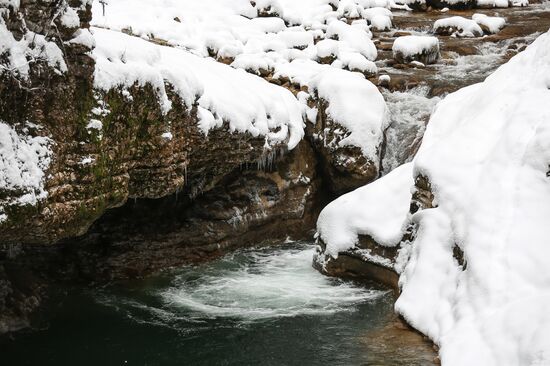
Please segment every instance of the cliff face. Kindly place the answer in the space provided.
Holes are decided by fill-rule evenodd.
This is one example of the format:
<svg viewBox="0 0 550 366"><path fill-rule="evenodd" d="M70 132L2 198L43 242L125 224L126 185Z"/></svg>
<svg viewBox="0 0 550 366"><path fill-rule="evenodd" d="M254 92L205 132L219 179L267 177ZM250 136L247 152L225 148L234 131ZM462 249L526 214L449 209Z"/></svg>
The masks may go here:
<svg viewBox="0 0 550 366"><path fill-rule="evenodd" d="M186 262L202 260L218 255L231 248L284 238L289 235L295 238L309 236L323 198L321 177L318 173L318 155L306 139L289 151L289 136L268 143L265 135L235 131L225 119L206 134L201 127L201 106L183 100L172 84L164 84L167 100L161 104L158 85L139 82L106 90L94 85L96 61L92 51L96 43L89 30L91 3L87 1L23 1L6 3L1 11L0 30L6 46L0 50L0 119L3 136L0 144L2 189L0 196L0 333L29 326L29 317L43 299L49 284L58 281L98 282L144 275Z"/></svg>
<svg viewBox="0 0 550 366"><path fill-rule="evenodd" d="M3 35L2 70L0 77L0 120L11 129L13 144L3 146L4 163L2 172L8 184L2 184L2 220L0 231L4 243L21 240L38 241L54 235L60 229L48 228L60 212L55 203L63 200L55 192L73 177L78 177L74 168L66 168L65 163L79 148L77 137L85 116L88 112L86 102L91 97L94 62L86 53L90 49L85 45L71 42L82 27L86 29L91 18L90 6L78 1L72 3L72 7L66 2L22 1L12 3L2 10L2 31ZM33 141L43 138L42 151L23 151ZM29 179L9 184L10 179L29 174ZM53 192L47 202L37 205L46 196L45 191ZM49 168L50 176L46 180L43 171ZM68 22L64 17L67 13L73 16Z"/></svg>
<svg viewBox="0 0 550 366"><path fill-rule="evenodd" d="M133 86L129 91L115 89L105 92L93 89L94 60L89 53L93 40L87 29L91 15L89 3L41 2L22 1L18 9L12 7L4 13L6 28L16 37L42 37L50 43L46 47L57 47L62 54L63 68L51 67L51 59L31 59L32 41L28 47L29 70L26 76L16 72L3 72L0 87L0 119L27 138L37 135L47 137L48 162L40 187L33 187L32 193L20 186L3 192L5 220L0 224L0 235L5 243L54 243L60 239L85 233L92 222L109 208L120 206L130 198L157 198L169 195L185 187L187 193L192 196L210 189L235 168L249 164L259 164L273 154L263 148L264 139L246 134L231 134L221 129L214 131L206 138L199 130L195 108L187 108L175 93L168 92L172 107L168 113L162 112L155 89L149 84ZM60 20L67 9L78 11L80 26L67 27ZM17 198L30 193L35 199L29 204ZM74 40L90 36L86 46ZM167 123L170 123L170 135L165 135Z"/></svg>

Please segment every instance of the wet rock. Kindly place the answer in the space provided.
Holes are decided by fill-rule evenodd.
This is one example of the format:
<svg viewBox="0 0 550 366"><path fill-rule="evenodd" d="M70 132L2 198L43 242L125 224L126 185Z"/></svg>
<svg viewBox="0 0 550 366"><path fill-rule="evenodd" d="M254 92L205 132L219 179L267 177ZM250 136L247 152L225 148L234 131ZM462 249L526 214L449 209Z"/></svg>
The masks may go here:
<svg viewBox="0 0 550 366"><path fill-rule="evenodd" d="M354 248L340 253L337 258L333 258L329 255L325 253L325 245L319 238L318 243L318 250L314 258L314 267L322 273L329 276L369 281L374 281L377 283L382 284L398 292L398 282L399 276L393 267L397 254L397 247L383 247L377 244L375 240L366 235L360 235L358 242Z"/></svg>
<svg viewBox="0 0 550 366"><path fill-rule="evenodd" d="M444 43L445 51L448 59L449 52L453 52L459 55L463 56L474 55L478 54L479 50L475 45L468 41L463 39L452 39L454 40L449 40Z"/></svg>
<svg viewBox="0 0 550 366"><path fill-rule="evenodd" d="M374 355L368 362L374 365L383 365L404 364L412 366L439 365L440 361L437 355L438 348L423 335L411 327L401 318L395 316L387 325L382 328L373 330L365 334L363 340L367 354Z"/></svg>
<svg viewBox="0 0 550 366"><path fill-rule="evenodd" d="M402 31L398 31L394 32L392 36L395 37L407 36L412 35L410 32Z"/></svg>

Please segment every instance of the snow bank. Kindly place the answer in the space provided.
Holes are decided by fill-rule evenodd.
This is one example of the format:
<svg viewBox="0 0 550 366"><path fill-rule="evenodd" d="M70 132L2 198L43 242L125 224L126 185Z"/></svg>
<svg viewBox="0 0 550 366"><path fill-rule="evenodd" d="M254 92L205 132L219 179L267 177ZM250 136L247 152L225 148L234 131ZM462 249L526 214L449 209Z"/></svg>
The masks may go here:
<svg viewBox="0 0 550 366"><path fill-rule="evenodd" d="M451 34L460 37L475 37L483 35L483 31L479 25L476 21L459 16L453 16L453 17L441 19L437 20L434 24L434 30L436 33Z"/></svg>
<svg viewBox="0 0 550 366"><path fill-rule="evenodd" d="M436 61L439 55L439 42L437 38L438 37L409 35L407 36L398 37L394 42L392 48L394 58L397 58L405 60L413 60L422 61L426 63L431 63Z"/></svg>
<svg viewBox="0 0 550 366"><path fill-rule="evenodd" d="M415 327L432 338L440 347L442 365L550 365L550 313L550 284L548 232L550 213L550 144L550 33L546 33L480 84L470 86L448 96L438 106L429 123L422 145L414 162L414 175L422 174L430 180L437 208L420 211L412 217L419 227L414 242L400 253L409 260L400 278L402 293L396 303L396 309ZM455 260L456 246L463 252L464 265Z"/></svg>
<svg viewBox="0 0 550 366"><path fill-rule="evenodd" d="M271 84L260 78L209 59L201 58L179 49L159 45L115 31L93 28L93 33L96 43L93 53L96 63L94 82L96 88L106 90L118 87L127 88L135 84L142 86L148 83L157 89L160 103L165 113L170 109L171 105L166 93L165 82L170 83L188 107L198 104L199 127L206 135L211 128L220 127L223 122L227 122L231 131L248 132L254 136L265 135L270 143L279 143L288 140L288 145L291 149L296 146L303 136L302 106L289 91Z"/></svg>
<svg viewBox="0 0 550 366"><path fill-rule="evenodd" d="M496 33L500 31L505 26L506 22L505 18L499 17L491 17L484 14L477 13L472 16L472 20L473 20L482 28L485 33Z"/></svg>
<svg viewBox="0 0 550 366"><path fill-rule="evenodd" d="M358 235L369 235L381 245L388 246L396 246L400 241L403 235L409 208L411 196L410 189L414 184L412 176L412 162L401 166L382 178L372 183L357 189L340 197L325 207L319 216L317 223L317 231L326 246L326 253L336 259L339 252L354 248L358 241Z"/></svg>
<svg viewBox="0 0 550 366"><path fill-rule="evenodd" d="M10 197L8 199L0 198L0 223L7 219L6 208L12 205L36 205L38 201L46 197L47 193L44 188L45 171L49 166L52 154L50 150L51 140L45 137L35 137L23 133L19 133L12 127L0 121L0 197Z"/></svg>

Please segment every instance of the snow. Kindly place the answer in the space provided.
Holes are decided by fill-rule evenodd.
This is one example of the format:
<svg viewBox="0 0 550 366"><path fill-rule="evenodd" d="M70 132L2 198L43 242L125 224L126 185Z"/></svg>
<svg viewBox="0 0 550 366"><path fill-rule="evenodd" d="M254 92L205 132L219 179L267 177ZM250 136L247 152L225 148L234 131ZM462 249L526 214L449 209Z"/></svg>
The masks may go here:
<svg viewBox="0 0 550 366"><path fill-rule="evenodd" d="M271 143L279 143L288 140L288 148L293 149L303 136L302 106L289 91L271 84L260 78L209 59L205 59L176 48L157 45L139 38L114 31L94 28L93 32L96 43L93 53L96 63L94 78L95 87L102 90L108 90L119 87L128 88L135 84L142 86L149 82L157 90L160 103L164 112L170 111L171 105L166 93L165 82L170 84L189 108L198 103L199 126L206 135L211 128L219 127L224 121L229 123L230 131L248 132L254 136L267 136Z"/></svg>
<svg viewBox="0 0 550 366"><path fill-rule="evenodd" d="M103 126L102 122L96 119L91 119L87 125L86 128L89 129L102 130Z"/></svg>
<svg viewBox="0 0 550 366"><path fill-rule="evenodd" d="M401 166L379 180L344 195L333 201L322 210L317 221L317 231L326 246L326 253L334 258L338 258L338 253L354 248L358 241L358 235L369 235L381 245L386 246L394 246L399 243L404 232L404 226L408 213L411 196L410 187L414 184L412 176L412 164L410 163Z"/></svg>
<svg viewBox="0 0 550 366"><path fill-rule="evenodd" d="M525 7L529 5L529 1L527 0L512 0L511 3L513 7ZM544 2L543 3L544 5Z"/></svg>
<svg viewBox="0 0 550 366"><path fill-rule="evenodd" d="M310 87L317 92L318 96L329 103L326 113L332 120L346 128L351 133L339 142L340 146L352 145L360 147L364 156L370 158L372 162L377 162L378 149L383 139L383 132L387 125L387 108L384 99L376 87L362 75L358 73L352 73L332 68L326 68L314 77L310 82Z"/></svg>
<svg viewBox="0 0 550 366"><path fill-rule="evenodd" d="M88 29L79 29L74 33L73 38L68 41L66 41L70 44L79 44L84 46L88 48L89 49L93 49L95 46L95 41L92 34L91 33Z"/></svg>
<svg viewBox="0 0 550 366"><path fill-rule="evenodd" d="M392 26L392 20L393 16L392 12L388 9L381 7L374 7L368 8L363 10L361 14L363 18L368 20L371 24L374 29L381 31L385 30L389 30Z"/></svg>
<svg viewBox="0 0 550 366"><path fill-rule="evenodd" d="M32 136L24 133L18 133L12 126L0 121L0 191L5 198L0 198L0 222L7 220L6 210L8 206L17 205L35 205L47 196L44 185L45 172L49 166L52 154L50 149L51 141L48 137Z"/></svg>
<svg viewBox="0 0 550 366"><path fill-rule="evenodd" d="M364 28L359 24L348 25L348 24L338 20L334 20L327 26L326 35L329 38L334 37L338 37L338 47L345 49L348 49L353 52L357 52L369 60L374 61L377 56L377 51L375 46L371 39L372 36L368 30Z"/></svg>
<svg viewBox="0 0 550 366"><path fill-rule="evenodd" d="M158 1L132 0L122 0L109 5L109 10L104 17L98 2L94 2L92 23L99 27L128 32L146 39L162 39L168 44L183 48L202 57L212 56L235 59L231 66L251 71L272 70L278 65L297 59L307 59L316 60L328 53L339 59L345 67L352 63L365 72L376 71L373 64L368 62L376 59L377 51L371 39L372 35L367 20L380 29L388 29L391 25L391 11L380 7L369 9L352 1L336 1L339 10L334 11L327 0L305 0L297 2L293 0L257 1L255 8L246 0L205 0L199 4L188 1L165 0L159 6ZM281 17L257 18L258 9L268 9ZM350 25L340 20L344 16L358 16ZM327 49L328 43L321 40L331 38L338 38L329 44L331 48ZM315 38L322 41L316 45ZM358 60L360 55L366 60Z"/></svg>
<svg viewBox="0 0 550 366"><path fill-rule="evenodd" d="M505 26L506 22L505 18L499 17L494 17L488 16L484 14L477 13L472 16L472 19L484 29L486 29L491 33L496 33L500 31Z"/></svg>
<svg viewBox="0 0 550 366"><path fill-rule="evenodd" d="M386 75L380 75L378 79L379 83L389 83L391 81L391 77L389 75L385 74Z"/></svg>
<svg viewBox="0 0 550 366"><path fill-rule="evenodd" d="M438 31L442 29L446 29L451 28L459 30L453 34L460 37L474 37L483 35L483 31L476 21L459 16L454 16L452 17L437 20L434 24L434 31Z"/></svg>
<svg viewBox="0 0 550 366"><path fill-rule="evenodd" d="M270 0L255 1L255 7L247 0L204 0L200 2L169 0L121 0L109 3L104 17L98 0L93 2L93 25L98 27L94 32L101 37L107 31L100 28L123 31L144 39L132 39L132 49L121 53L122 45L107 47L111 41L99 42L94 55L101 56L100 70L111 70L96 73L96 84L103 89L123 85L151 83L159 90L159 97L165 111L170 108L163 86L165 81L180 86L177 90L188 104L194 100L194 94L201 94L203 79L208 81L208 104L205 97L200 97L198 113L201 129L205 132L227 120L238 130L266 134L267 128L251 126L250 120L255 119L262 125L268 112L257 117L255 109L267 103L271 109L285 104L293 106L297 104L309 119L318 112L308 107L304 101L291 100L285 96L283 104L274 102L273 94L285 94L279 87L255 81L254 86L246 84L251 78L243 73L231 72L225 67L191 56L223 58L232 68L245 70L258 75L273 73L273 78L288 77L292 82L308 88L310 94L318 92L326 97L337 123L351 129L351 136L344 143L357 145L374 161L378 161L376 154L385 124L385 107L383 99L374 86L362 76L343 70L356 71L369 76L378 73L374 61L377 55L369 23L391 25L391 12L386 8L392 5L388 1ZM338 84L331 75L337 75L350 81L349 85L337 85L340 95L326 92L326 85ZM268 114L281 120L295 119L296 112L292 106L287 117L282 109ZM179 51L147 45L145 40L161 40ZM222 90L234 90L237 85L242 85L243 93L236 95L223 95ZM357 104L367 100L373 106L372 110L361 109ZM335 59L330 65L321 65L317 62L328 57ZM269 10L273 17L258 17L258 11ZM212 77L210 72L201 72L207 67L213 69L218 77ZM139 66L128 58L145 60ZM350 25L345 21L344 17L354 17ZM197 65L199 77L190 71ZM236 101L250 100L245 106ZM285 123L278 121L275 127Z"/></svg>
<svg viewBox="0 0 550 366"><path fill-rule="evenodd" d="M496 7L501 8L506 8L510 5L508 0L476 0L476 3L478 7L485 7L492 8Z"/></svg>
<svg viewBox="0 0 550 366"><path fill-rule="evenodd" d="M414 175L423 174L429 178L438 207L421 211L411 218L419 226L414 242L404 248L403 257L408 258L400 279L402 292L395 307L411 324L434 340L440 347L442 365L541 365L550 363L550 345L546 336L550 333L550 276L547 261L550 256L547 231L550 214L550 187L548 175L550 156L550 104L550 33L546 33L480 84L470 86L450 95L440 102L429 123L422 145L414 162ZM464 252L465 268L452 257L455 244Z"/></svg>
<svg viewBox="0 0 550 366"><path fill-rule="evenodd" d="M80 25L80 20L76 11L72 8L68 6L67 6L64 11L60 18L60 20L63 25L68 28L78 28Z"/></svg>
<svg viewBox="0 0 550 366"><path fill-rule="evenodd" d="M409 35L399 37L393 42L392 50L394 54L398 52L402 53L404 57L416 55L424 53L426 54L431 53L435 49L439 53L439 42L437 38L438 37L426 36Z"/></svg>
<svg viewBox="0 0 550 366"><path fill-rule="evenodd" d="M63 73L67 71L67 67L61 49L53 42L49 41L42 35L29 31L28 30L18 42L14 37L12 33L8 30L4 21L3 17L0 17L0 54L7 55L0 64L0 70L11 73L15 76L27 79L30 71L29 63L32 61L42 61L59 73Z"/></svg>

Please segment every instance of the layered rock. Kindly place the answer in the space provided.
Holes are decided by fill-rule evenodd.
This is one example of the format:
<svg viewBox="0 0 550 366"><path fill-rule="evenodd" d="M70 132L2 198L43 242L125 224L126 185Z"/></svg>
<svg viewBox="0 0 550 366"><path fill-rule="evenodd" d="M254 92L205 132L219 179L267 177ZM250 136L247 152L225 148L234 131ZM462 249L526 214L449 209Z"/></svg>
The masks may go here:
<svg viewBox="0 0 550 366"><path fill-rule="evenodd" d="M140 84L106 90L94 89L94 60L89 53L93 40L85 44L76 42L88 34L87 23L90 19L90 6L85 4L78 10L82 20L80 27L49 29L44 13L48 12L54 15L69 5L53 3L44 5L42 12L37 4L22 2L19 8L3 13L8 17L5 24L13 29L14 36L19 32L32 33L24 24L33 24L36 31L41 32L49 44L42 47L63 49L63 65L51 67L51 59L34 59L29 62L28 76L15 72L2 72L2 98L0 106L0 118L31 137L35 133L48 138L51 157L40 187L48 194L35 198L35 205L13 198L19 194L29 194L16 187L5 194L18 204L6 203L3 207L5 218L0 225L0 234L6 243L53 243L62 238L82 234L106 209L122 205L129 197L157 198L172 194L186 185L194 196L213 187L225 176L239 166L265 160L271 149L287 148L284 140L266 148L264 135L246 133L234 134L226 132L228 126L222 122L206 139L199 122L200 106L187 104L167 85L164 104L159 102L158 89L150 83ZM32 58L32 43L27 52L27 58ZM25 19L25 23L10 22L16 18ZM165 107L167 102L172 107L167 111ZM29 226L34 230L22 230ZM211 153L203 153L207 148Z"/></svg>

